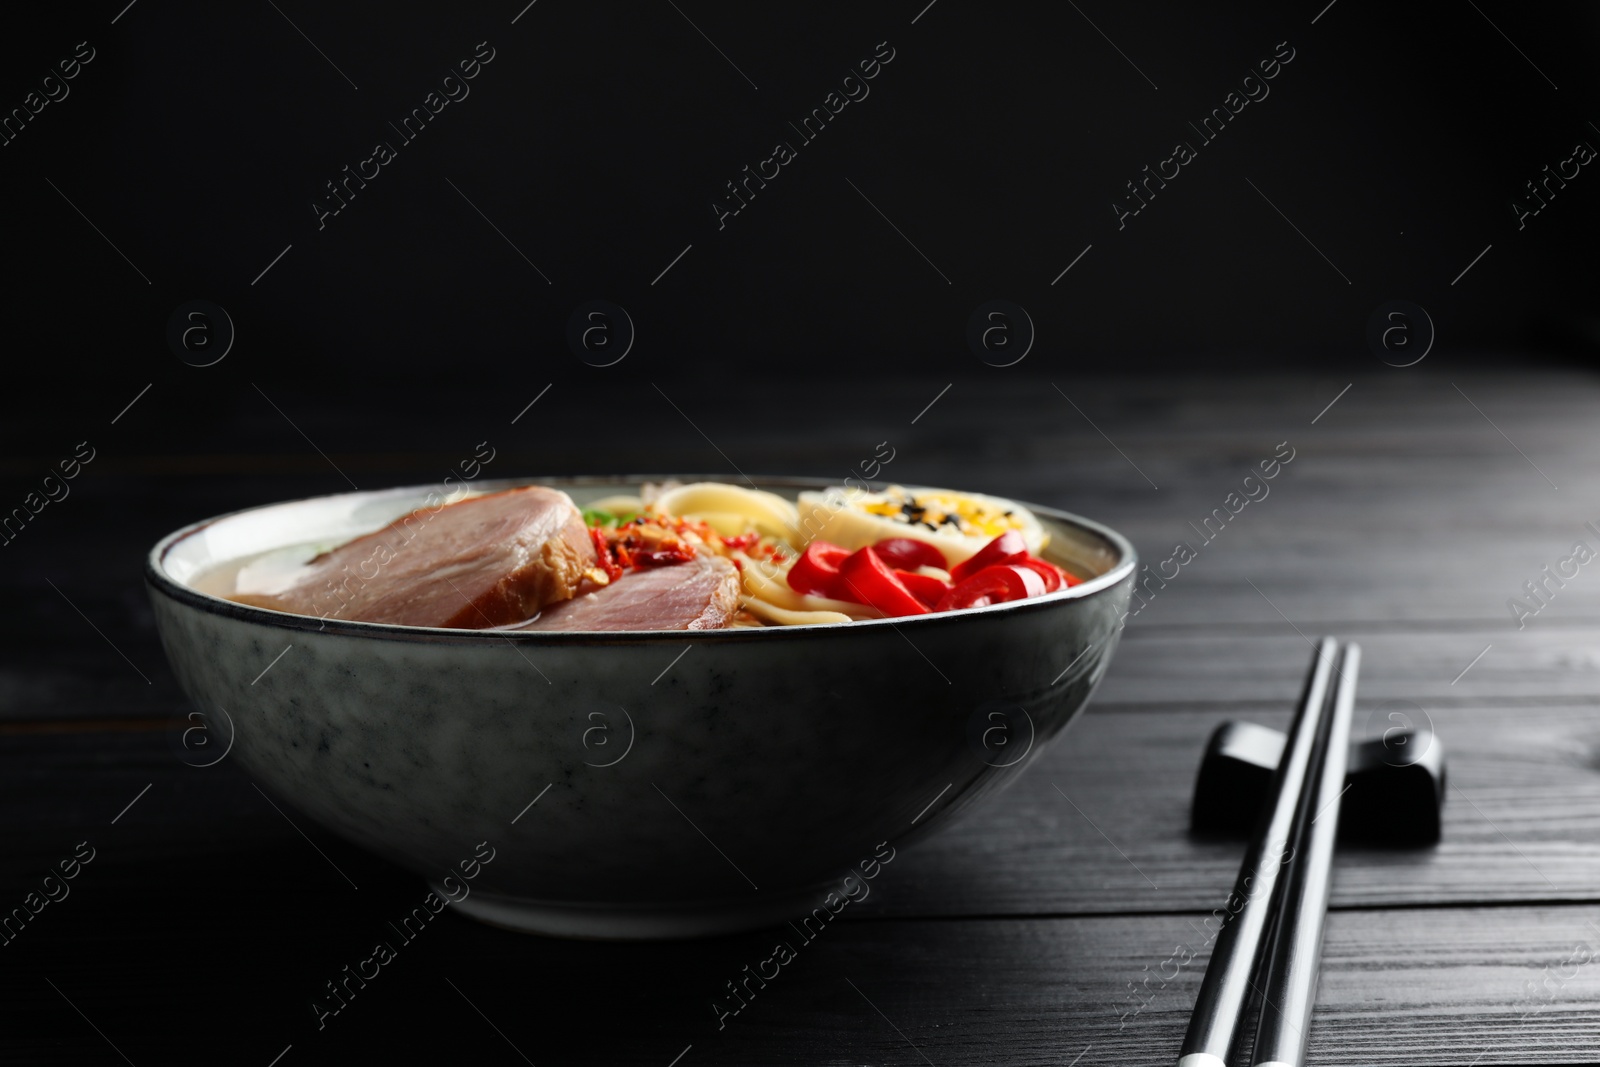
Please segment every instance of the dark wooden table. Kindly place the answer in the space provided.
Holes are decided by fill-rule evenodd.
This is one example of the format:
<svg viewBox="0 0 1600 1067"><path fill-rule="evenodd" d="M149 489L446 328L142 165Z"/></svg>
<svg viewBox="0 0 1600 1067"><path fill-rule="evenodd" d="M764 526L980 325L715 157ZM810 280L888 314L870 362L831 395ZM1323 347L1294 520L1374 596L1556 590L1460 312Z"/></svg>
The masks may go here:
<svg viewBox="0 0 1600 1067"><path fill-rule="evenodd" d="M1243 846L1188 836L1188 796L1203 740L1226 717L1284 726L1315 636L1327 631L1361 641L1367 656L1355 728L1369 735L1403 716L1435 726L1452 760L1443 842L1430 850L1341 849L1312 1046L1315 1063L1476 1064L1595 1061L1600 1042L1600 562L1578 569L1520 627L1507 603L1581 541L1600 546L1600 378L1574 370L1457 374L1435 364L1352 379L1063 381L1070 404L1044 381L1002 376L955 387L912 426L942 380L875 388L796 425L734 425L692 407L704 431L746 472L842 473L885 438L897 449L886 477L987 489L1085 512L1130 534L1147 560L1161 560L1285 441L1293 463L1130 622L1112 670L1084 716L1005 791L942 834L901 853L873 890L722 1030L709 1005L728 979L770 951L771 932L681 944L589 944L511 935L447 914L319 1031L308 1003L422 897L420 880L274 809L235 766L189 767L171 749L185 707L156 644L138 570L143 552L165 530L221 510L344 486L306 437L363 488L427 478L462 440L497 439L497 476L580 466L553 443L551 423L507 425L524 400L510 394L486 433L461 418L456 437L427 420L350 420L350 398L317 400L265 382L305 438L251 394L186 448L127 443L97 410L80 413L100 451L67 500L50 506L4 551L7 600L0 720L1 906L14 907L85 840L95 859L0 952L5 1063L582 1063L696 1067L708 1064L1170 1064L1205 961L1174 963L1228 891ZM654 404L652 469L724 469L707 440L636 383L630 403ZM35 440L5 463L19 486L54 458ZM589 470L638 465L603 441L587 453ZM126 421L172 418L155 392Z"/></svg>

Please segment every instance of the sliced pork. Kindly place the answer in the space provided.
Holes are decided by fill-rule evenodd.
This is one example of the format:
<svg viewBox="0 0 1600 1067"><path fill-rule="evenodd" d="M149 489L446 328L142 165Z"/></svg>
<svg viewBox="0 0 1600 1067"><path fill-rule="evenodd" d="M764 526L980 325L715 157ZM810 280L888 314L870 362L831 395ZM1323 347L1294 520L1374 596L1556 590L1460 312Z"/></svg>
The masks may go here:
<svg viewBox="0 0 1600 1067"><path fill-rule="evenodd" d="M233 599L282 611L329 618L410 625L478 629L510 624L531 617L548 605L572 598L598 558L579 509L565 493L548 487L530 486L469 498L436 508L422 508L380 530L315 557L290 587L270 593L236 594Z"/></svg>
<svg viewBox="0 0 1600 1067"><path fill-rule="evenodd" d="M739 573L728 559L703 553L682 563L627 571L609 585L546 608L538 618L517 629L548 631L691 630L723 628L738 606Z"/></svg>

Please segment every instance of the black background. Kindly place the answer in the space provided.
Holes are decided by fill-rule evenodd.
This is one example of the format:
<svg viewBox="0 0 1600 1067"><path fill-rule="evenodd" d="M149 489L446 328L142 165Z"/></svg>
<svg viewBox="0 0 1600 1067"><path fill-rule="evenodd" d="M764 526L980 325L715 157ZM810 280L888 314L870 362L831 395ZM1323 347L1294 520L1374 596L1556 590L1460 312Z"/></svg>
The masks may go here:
<svg viewBox="0 0 1600 1067"><path fill-rule="evenodd" d="M508 418L549 383L547 469L587 470L582 429L677 418L657 394L670 391L707 431L748 418L755 383L796 434L805 434L808 407L885 399L913 414L925 398L891 392L908 375L951 381L1007 374L1056 380L1123 371L1229 375L1278 369L1381 370L1362 338L1369 313L1391 298L1424 305L1438 330L1436 363L1592 349L1594 196L1587 168L1519 233L1510 203L1522 184L1600 135L1589 123L1598 14L1579 3L1542 7L1536 17L1504 4L1387 5L1341 0L1324 13L1263 3L1085 8L938 3L768 6L539 2L528 8L408 4L291 7L117 2L10 17L2 48L7 109L84 39L97 56L0 156L8 225L11 471L24 456L48 461L152 382L147 411L120 424L119 451L216 455L237 423L276 417L261 396L318 423L327 451L401 448L424 439L441 405ZM1145 164L1153 165L1283 40L1296 57L1197 159L1120 232L1112 204ZM745 164L754 165L884 40L896 56L826 130L721 231L710 205ZM323 230L311 206L345 164L353 167L482 40L496 59ZM578 304L599 297L626 307L638 333L627 359L607 369L584 366L566 345L567 318ZM994 297L1028 309L1038 340L1024 363L998 370L979 361L964 342L968 315ZM223 305L238 331L229 357L209 369L185 366L165 343L168 315L191 298Z"/></svg>

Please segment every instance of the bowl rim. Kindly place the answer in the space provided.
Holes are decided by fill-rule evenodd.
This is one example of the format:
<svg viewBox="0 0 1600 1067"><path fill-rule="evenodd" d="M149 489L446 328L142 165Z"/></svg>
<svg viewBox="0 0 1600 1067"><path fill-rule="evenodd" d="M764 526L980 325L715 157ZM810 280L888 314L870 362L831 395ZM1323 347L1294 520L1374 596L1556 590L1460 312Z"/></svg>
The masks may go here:
<svg viewBox="0 0 1600 1067"><path fill-rule="evenodd" d="M774 640L779 633L796 637L864 633L866 629L960 625L963 619L1041 611L1065 601L1085 599L1109 591L1138 570L1139 558L1131 541L1113 528L1076 514L1008 497L1043 518L1093 534L1109 543L1119 553L1119 561L1103 573L1071 587L1024 600L910 617L861 620L845 624L834 623L693 630L564 631L475 630L321 618L239 603L195 589L166 573L165 558L179 543L223 521L265 509L312 501L416 493L421 496L438 486L428 483L293 498L244 508L191 523L162 537L146 555L144 577L152 590L186 606L211 614L286 630L426 643L486 645L499 640L518 645L679 643L685 641L717 641ZM537 476L491 479L473 483L473 488L489 492L541 484L556 489L625 487L660 481L729 481L725 474L644 474ZM745 479L760 488L823 490L840 485L839 480L801 476L757 475ZM864 486L875 491L892 484L907 484L908 488L936 488L906 483L861 480Z"/></svg>

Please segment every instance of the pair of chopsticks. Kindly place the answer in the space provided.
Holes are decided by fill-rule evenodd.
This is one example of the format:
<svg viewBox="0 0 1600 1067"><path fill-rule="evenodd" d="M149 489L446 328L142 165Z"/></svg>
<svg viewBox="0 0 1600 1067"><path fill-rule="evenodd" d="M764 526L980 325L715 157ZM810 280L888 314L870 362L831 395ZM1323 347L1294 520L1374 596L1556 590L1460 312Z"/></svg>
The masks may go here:
<svg viewBox="0 0 1600 1067"><path fill-rule="evenodd" d="M1318 647L1297 714L1270 791L1273 802L1258 825L1236 880L1180 1053L1178 1067L1223 1067L1236 1062L1252 992L1260 997L1261 1005L1250 1062L1257 1067L1302 1067L1310 1029L1339 818L1339 802L1344 792L1350 730L1360 658L1359 645L1345 644L1336 668L1337 642L1325 636Z"/></svg>

